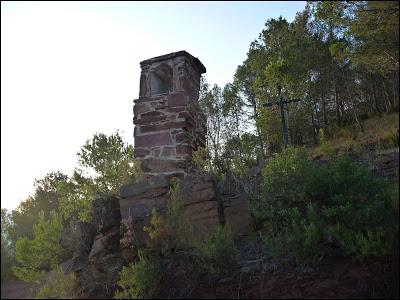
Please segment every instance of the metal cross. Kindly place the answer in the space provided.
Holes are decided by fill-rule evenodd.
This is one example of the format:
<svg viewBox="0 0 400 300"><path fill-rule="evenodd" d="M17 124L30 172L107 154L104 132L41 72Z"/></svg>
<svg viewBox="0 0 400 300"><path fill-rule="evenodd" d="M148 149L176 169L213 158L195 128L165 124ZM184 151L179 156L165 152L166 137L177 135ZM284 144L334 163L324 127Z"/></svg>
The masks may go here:
<svg viewBox="0 0 400 300"><path fill-rule="evenodd" d="M284 105L286 104L293 103L301 101L302 100L298 98L290 100L284 100L282 96L281 95L281 86L279 85L277 86L278 90L278 93L279 101L267 103L263 103L263 107L271 107L274 105L279 105L280 109L282 125L283 135L284 146L287 147L288 143L288 131L286 123L285 116Z"/></svg>

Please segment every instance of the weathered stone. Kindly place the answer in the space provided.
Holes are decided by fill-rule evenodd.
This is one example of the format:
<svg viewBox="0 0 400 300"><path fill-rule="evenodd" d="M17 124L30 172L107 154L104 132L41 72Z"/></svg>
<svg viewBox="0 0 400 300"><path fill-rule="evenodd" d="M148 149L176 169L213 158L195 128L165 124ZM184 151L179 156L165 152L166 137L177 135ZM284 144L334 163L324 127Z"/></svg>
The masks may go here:
<svg viewBox="0 0 400 300"><path fill-rule="evenodd" d="M137 183L121 187L120 192L120 196L123 198L127 198L132 197L143 194L143 193L147 192L150 188L150 187L154 189L168 187L172 175L168 175L160 174L162 175L155 176L150 179L151 180L137 182Z"/></svg>
<svg viewBox="0 0 400 300"><path fill-rule="evenodd" d="M189 134L186 132L179 132L181 133L177 133L175 137L176 141L176 143L181 143L190 141L189 140Z"/></svg>
<svg viewBox="0 0 400 300"><path fill-rule="evenodd" d="M145 61L141 63L142 72L141 83L141 88L148 92L144 95L141 90L140 98L133 101L139 107L134 110L134 124L141 126L135 132L135 147L151 148L156 147L165 148L164 153L154 150L147 154L145 158L172 160L169 164L164 163L144 162L144 174L151 175L160 172L185 172L189 170L186 165L182 168L180 163L175 162L176 157L184 160L190 156L190 150L179 147L179 158L175 155L174 150L164 147L186 142L192 145L196 139L196 135L204 135L203 125L194 116L202 112L197 102L200 83L200 76L205 69L200 62L185 51L181 51ZM171 136L183 130L191 133L192 138L182 135L177 137ZM171 135L160 135L169 131ZM146 90L142 80L146 80ZM175 164L176 170L170 168ZM155 137L146 136L149 134Z"/></svg>
<svg viewBox="0 0 400 300"><path fill-rule="evenodd" d="M119 244L120 238L119 231L119 227L115 227L109 231L105 233L99 233L96 237L92 246L92 248L89 254L89 261L91 262L95 262L105 253L107 253L114 250L119 250Z"/></svg>
<svg viewBox="0 0 400 300"><path fill-rule="evenodd" d="M92 210L93 220L96 225L97 223L97 231L103 233L109 230L114 227L119 227L121 218L120 212L120 208L118 198L110 196L111 197L103 197L95 199L92 203Z"/></svg>
<svg viewBox="0 0 400 300"><path fill-rule="evenodd" d="M165 146L162 151L161 156L162 157L173 157L177 154L176 153L175 147L169 147Z"/></svg>
<svg viewBox="0 0 400 300"><path fill-rule="evenodd" d="M141 161L141 165L143 172L159 173L172 172L177 170L181 170L185 169L187 163L183 160L175 160L155 159L145 159Z"/></svg>
<svg viewBox="0 0 400 300"><path fill-rule="evenodd" d="M134 115L138 116L137 115L146 113L150 111L151 109L147 103L139 103L135 105L134 106Z"/></svg>
<svg viewBox="0 0 400 300"><path fill-rule="evenodd" d="M151 152L152 153L152 157L156 158L160 157L161 149L160 147L156 147L158 148L153 148Z"/></svg>
<svg viewBox="0 0 400 300"><path fill-rule="evenodd" d="M90 222L87 222L79 221L75 224L74 228L75 232L74 238L75 236L74 251L74 256L72 257L85 257L90 251L95 238L96 231L96 227L94 223Z"/></svg>
<svg viewBox="0 0 400 300"><path fill-rule="evenodd" d="M168 107L172 108L173 107L186 106L187 102L183 93L176 93L168 96Z"/></svg>
<svg viewBox="0 0 400 300"><path fill-rule="evenodd" d="M249 202L244 198L239 197L230 200L224 203L224 210L223 208L224 214L225 222L230 225L232 231L235 235L239 235L248 232L252 224L251 212L249 206Z"/></svg>
<svg viewBox="0 0 400 300"><path fill-rule="evenodd" d="M182 128L187 126L187 123L184 121L170 121L172 122L167 122L159 124L146 125L142 125L140 128L140 132L143 133L154 132L166 130L174 128Z"/></svg>
<svg viewBox="0 0 400 300"><path fill-rule="evenodd" d="M176 107L173 107L167 108L167 112L177 113L178 112L182 112L186 110L186 107L184 106L180 106Z"/></svg>
<svg viewBox="0 0 400 300"><path fill-rule="evenodd" d="M176 148L176 154L179 155L186 154L191 155L192 153L192 147L188 145L182 144L181 145L177 145Z"/></svg>
<svg viewBox="0 0 400 300"><path fill-rule="evenodd" d="M135 147L134 152L135 157L144 157L150 153L150 150L143 148L136 148Z"/></svg>
<svg viewBox="0 0 400 300"><path fill-rule="evenodd" d="M151 111L144 113L140 115L141 119L144 119L150 117L158 117L165 116L165 114L159 111Z"/></svg>
<svg viewBox="0 0 400 300"><path fill-rule="evenodd" d="M138 136L135 139L135 147L143 147L148 148L156 146L171 145L172 145L172 141L171 136L169 132L160 132L162 133L157 133Z"/></svg>
<svg viewBox="0 0 400 300"><path fill-rule="evenodd" d="M139 119L134 119L133 123L136 125L142 125L149 124L161 121L163 121L167 120L167 117L165 116L159 116L157 117L150 117Z"/></svg>
<svg viewBox="0 0 400 300"><path fill-rule="evenodd" d="M83 297L90 298L108 298L113 296L117 287L117 282L119 278L119 273L122 268L123 262L120 250L120 226L121 218L118 199L114 197L105 197L95 199L92 203L93 220L97 228L97 234L90 251L89 255L85 258L81 257L73 260L71 268L76 271L76 275L79 286L77 293Z"/></svg>
<svg viewBox="0 0 400 300"><path fill-rule="evenodd" d="M130 216L135 220L143 219L149 217L153 208L161 209L165 206L168 200L168 197L162 197L160 196L155 198L148 198L134 199L136 200L130 199L124 199L121 203L122 216L124 219Z"/></svg>

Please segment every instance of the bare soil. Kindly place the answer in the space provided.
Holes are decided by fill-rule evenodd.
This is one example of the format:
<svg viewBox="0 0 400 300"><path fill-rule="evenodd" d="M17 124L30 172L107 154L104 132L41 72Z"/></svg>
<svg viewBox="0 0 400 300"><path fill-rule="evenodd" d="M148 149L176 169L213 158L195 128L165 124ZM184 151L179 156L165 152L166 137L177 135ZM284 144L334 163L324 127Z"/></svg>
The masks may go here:
<svg viewBox="0 0 400 300"><path fill-rule="evenodd" d="M31 299L30 290L33 286L31 283L22 281L10 281L1 284L1 299Z"/></svg>

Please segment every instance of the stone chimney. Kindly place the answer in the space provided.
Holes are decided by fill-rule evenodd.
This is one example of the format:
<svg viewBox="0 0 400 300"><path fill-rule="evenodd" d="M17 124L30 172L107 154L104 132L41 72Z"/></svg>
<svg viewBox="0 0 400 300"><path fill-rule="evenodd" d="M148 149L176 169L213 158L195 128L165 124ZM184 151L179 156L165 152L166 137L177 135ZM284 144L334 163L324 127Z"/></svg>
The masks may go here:
<svg viewBox="0 0 400 300"><path fill-rule="evenodd" d="M207 71L200 61L185 51L179 51L145 60L140 63L141 67L140 87L139 98L134 101L134 118L135 158L141 161L141 166L144 173L151 176L162 174L190 174L190 164L192 153L200 146L205 146L206 118L198 104L200 76Z"/></svg>

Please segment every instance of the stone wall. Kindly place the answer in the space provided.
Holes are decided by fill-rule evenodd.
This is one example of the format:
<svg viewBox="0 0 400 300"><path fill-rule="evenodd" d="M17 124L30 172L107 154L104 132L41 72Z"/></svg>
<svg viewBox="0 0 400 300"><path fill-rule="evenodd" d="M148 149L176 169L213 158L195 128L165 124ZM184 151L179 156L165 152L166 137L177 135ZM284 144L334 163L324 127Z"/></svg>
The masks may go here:
<svg viewBox="0 0 400 300"><path fill-rule="evenodd" d="M198 98L200 79L201 74L205 72L205 68L198 59L184 51L180 51L141 62L142 69L139 98L134 101L134 119L135 157L140 160L142 169L145 174L153 176L163 173L177 173L186 174L190 172L190 161L192 153L200 146L205 146L206 118L199 107Z"/></svg>

